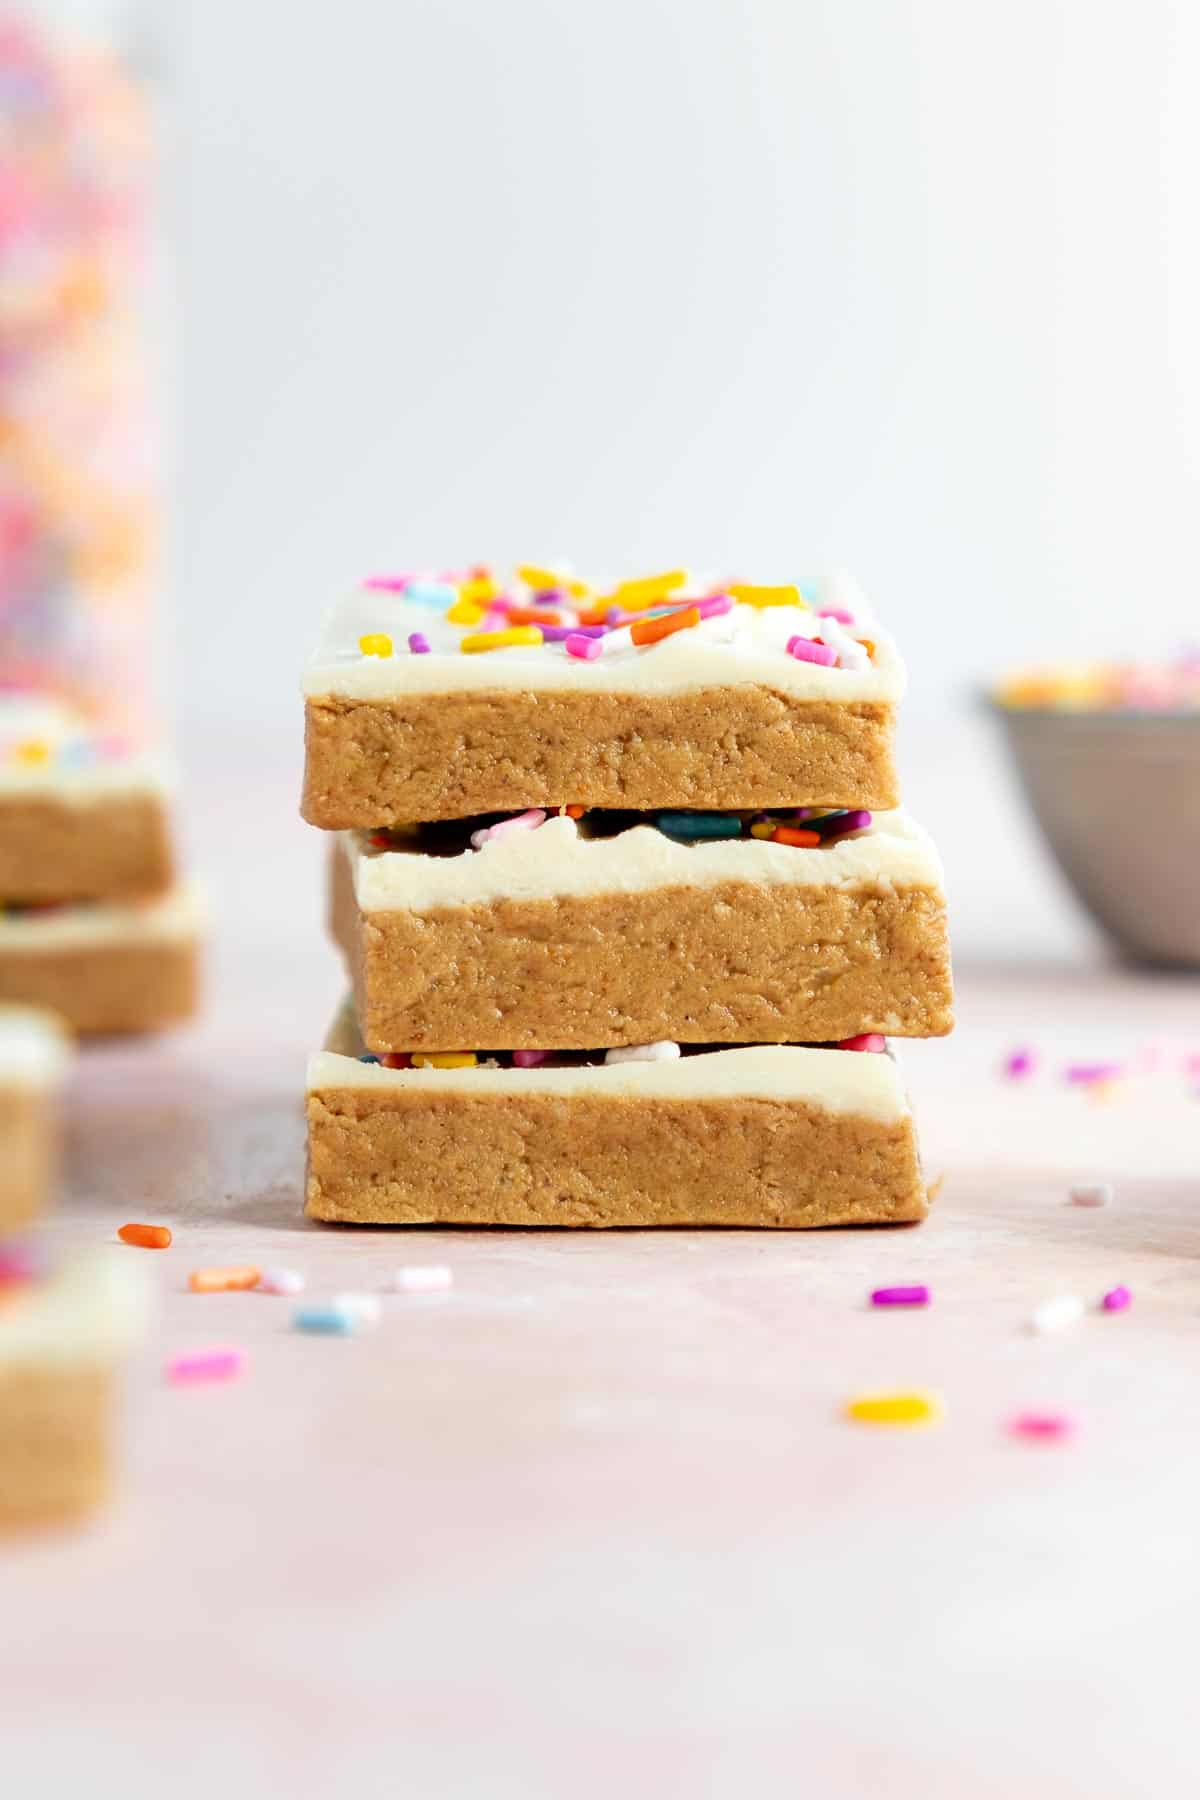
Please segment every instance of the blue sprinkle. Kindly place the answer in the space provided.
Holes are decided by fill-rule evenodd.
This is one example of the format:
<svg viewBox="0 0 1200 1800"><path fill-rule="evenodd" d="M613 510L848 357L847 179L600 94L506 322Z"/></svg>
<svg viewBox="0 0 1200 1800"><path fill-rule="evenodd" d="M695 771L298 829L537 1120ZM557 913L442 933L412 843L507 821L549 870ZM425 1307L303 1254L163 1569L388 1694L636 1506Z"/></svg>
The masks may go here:
<svg viewBox="0 0 1200 1800"><path fill-rule="evenodd" d="M332 1335L351 1335L355 1328L355 1321L351 1313L329 1306L300 1306L293 1313L293 1325L298 1330L310 1333Z"/></svg>
<svg viewBox="0 0 1200 1800"><path fill-rule="evenodd" d="M405 590L403 597L406 601L438 607L448 607L454 604L458 597L457 589L447 584L426 582L410 584Z"/></svg>
<svg viewBox="0 0 1200 1800"><path fill-rule="evenodd" d="M730 839L742 836L742 821L739 815L717 812L697 812L672 811L656 813L655 820L658 829L671 838L684 842L704 839Z"/></svg>
<svg viewBox="0 0 1200 1800"><path fill-rule="evenodd" d="M362 1054L357 1058L361 1063L370 1064L378 1064L380 1061L380 1056L372 1054Z"/></svg>

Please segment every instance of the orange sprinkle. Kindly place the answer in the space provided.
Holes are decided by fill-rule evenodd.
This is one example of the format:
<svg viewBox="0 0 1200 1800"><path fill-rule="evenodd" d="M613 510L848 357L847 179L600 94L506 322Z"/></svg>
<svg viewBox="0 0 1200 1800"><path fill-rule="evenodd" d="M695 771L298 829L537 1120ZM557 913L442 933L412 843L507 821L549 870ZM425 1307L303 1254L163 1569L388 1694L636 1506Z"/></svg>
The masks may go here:
<svg viewBox="0 0 1200 1800"><path fill-rule="evenodd" d="M608 613L612 604L609 600L604 600L579 609L578 616L580 625L597 625L606 623Z"/></svg>
<svg viewBox="0 0 1200 1800"><path fill-rule="evenodd" d="M511 625L541 625L546 624L556 626L563 624L562 616L558 611L550 610L540 607L510 607L506 616Z"/></svg>
<svg viewBox="0 0 1200 1800"><path fill-rule="evenodd" d="M119 1228L117 1235L124 1243L139 1247L159 1249L165 1249L172 1244L172 1234L170 1228L139 1223L128 1223Z"/></svg>
<svg viewBox="0 0 1200 1800"><path fill-rule="evenodd" d="M249 1290L257 1286L261 1278L261 1272L256 1266L209 1268L192 1271L189 1277L189 1287L193 1292L208 1293Z"/></svg>
<svg viewBox="0 0 1200 1800"><path fill-rule="evenodd" d="M637 645L649 644L660 640L678 631L699 625L702 619L698 608L691 606L684 610L665 617L635 622L630 628L632 640Z"/></svg>
<svg viewBox="0 0 1200 1800"><path fill-rule="evenodd" d="M570 804L565 807L565 812L569 818L578 820L588 810L586 806L579 804Z"/></svg>
<svg viewBox="0 0 1200 1800"><path fill-rule="evenodd" d="M788 827L778 827L771 834L770 841L796 847L817 847L821 842L821 835L814 831Z"/></svg>
<svg viewBox="0 0 1200 1800"><path fill-rule="evenodd" d="M875 655L876 647L874 640L864 639L859 639L858 641L867 653L869 658L873 659Z"/></svg>

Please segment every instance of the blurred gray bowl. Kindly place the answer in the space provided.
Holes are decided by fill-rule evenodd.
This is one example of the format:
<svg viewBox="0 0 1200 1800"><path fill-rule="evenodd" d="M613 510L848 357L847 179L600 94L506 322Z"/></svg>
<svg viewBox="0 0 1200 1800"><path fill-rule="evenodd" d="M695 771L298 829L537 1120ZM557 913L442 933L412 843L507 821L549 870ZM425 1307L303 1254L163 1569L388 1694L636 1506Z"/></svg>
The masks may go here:
<svg viewBox="0 0 1200 1800"><path fill-rule="evenodd" d="M1200 969L1200 713L1094 712L1012 709L990 703L1006 734L1027 800L1055 859L1078 899L1125 953L1142 962Z"/></svg>

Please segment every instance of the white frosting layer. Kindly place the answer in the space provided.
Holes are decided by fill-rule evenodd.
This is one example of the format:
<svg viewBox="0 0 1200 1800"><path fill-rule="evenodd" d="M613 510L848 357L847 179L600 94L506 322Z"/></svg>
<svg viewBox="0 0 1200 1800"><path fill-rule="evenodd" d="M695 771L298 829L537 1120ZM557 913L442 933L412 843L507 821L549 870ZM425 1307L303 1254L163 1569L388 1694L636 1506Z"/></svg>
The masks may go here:
<svg viewBox="0 0 1200 1800"><path fill-rule="evenodd" d="M55 1015L38 1009L4 1004L0 1009L0 1086L49 1088L62 1079L71 1059L70 1039L64 1027Z"/></svg>
<svg viewBox="0 0 1200 1800"><path fill-rule="evenodd" d="M48 695L0 695L0 799L7 795L47 794L70 804L83 805L120 793L164 794L173 784L174 771L168 757L157 751L131 749L118 755L105 754L84 718ZM15 747L26 744L44 745L49 753L45 761L29 762L16 757Z"/></svg>
<svg viewBox="0 0 1200 1800"><path fill-rule="evenodd" d="M89 947L141 946L152 943L189 941L198 935L204 923L205 909L196 888L182 884L156 900L137 904L106 902L16 913L0 913L0 954Z"/></svg>
<svg viewBox="0 0 1200 1800"><path fill-rule="evenodd" d="M463 655L458 649L461 639L481 626L453 625L434 607L407 601L400 595L363 588L349 595L331 614L302 682L305 694L370 700L467 691L578 691L667 694L718 686L759 684L801 699L832 701L899 701L906 685L904 667L890 639L880 631L855 584L846 576L834 575L800 583L815 602L814 608L735 606L732 611L643 647L634 646L626 628L603 640L602 654L592 662L569 657L562 642ZM839 635L837 625L817 617L821 606L841 606L855 615L855 631L876 643L875 659L862 669L834 668L797 660L785 651L791 636ZM360 654L359 639L386 633L396 651L389 659ZM408 635L423 632L431 647L430 654L412 654L407 647Z"/></svg>
<svg viewBox="0 0 1200 1800"><path fill-rule="evenodd" d="M391 1069L330 1050L315 1053L308 1062L307 1087L311 1095L332 1089L397 1090L466 1095L550 1095L560 1097L703 1099L744 1097L809 1103L833 1114L858 1116L888 1124L908 1117L909 1108L895 1061L885 1054L783 1046L758 1046L715 1050L671 1060L550 1068Z"/></svg>
<svg viewBox="0 0 1200 1800"><path fill-rule="evenodd" d="M138 1264L139 1251L120 1253L114 1250L75 1255L47 1281L34 1281L8 1290L0 1307L0 1365L19 1363L83 1364L111 1362L130 1351L145 1334L150 1312L150 1297L145 1271Z"/></svg>
<svg viewBox="0 0 1200 1800"><path fill-rule="evenodd" d="M940 860L930 837L902 810L875 814L870 831L826 847L796 848L750 837L678 843L651 825L639 825L610 838L587 838L570 818L556 815L534 830L510 830L456 856L435 856L411 850L375 850L365 834L342 833L342 851L350 860L359 908L365 912L396 910L422 911L501 900L626 893L668 886L710 886L731 881L773 886L943 886Z"/></svg>

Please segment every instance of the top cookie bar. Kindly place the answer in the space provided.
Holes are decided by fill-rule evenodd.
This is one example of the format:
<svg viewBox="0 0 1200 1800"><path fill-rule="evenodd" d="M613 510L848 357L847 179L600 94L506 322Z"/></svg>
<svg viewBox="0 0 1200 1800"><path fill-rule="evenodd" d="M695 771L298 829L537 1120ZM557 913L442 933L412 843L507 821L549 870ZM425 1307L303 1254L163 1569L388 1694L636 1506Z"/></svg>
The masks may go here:
<svg viewBox="0 0 1200 1800"><path fill-rule="evenodd" d="M525 568L507 583L483 568L452 577L376 576L335 609L305 674L306 758L303 817L324 829L368 828L534 806L731 809L802 804L887 809L901 798L893 758L894 717L906 680L900 658L848 577L830 576L783 587L694 581L680 570L595 591L559 572Z"/></svg>

